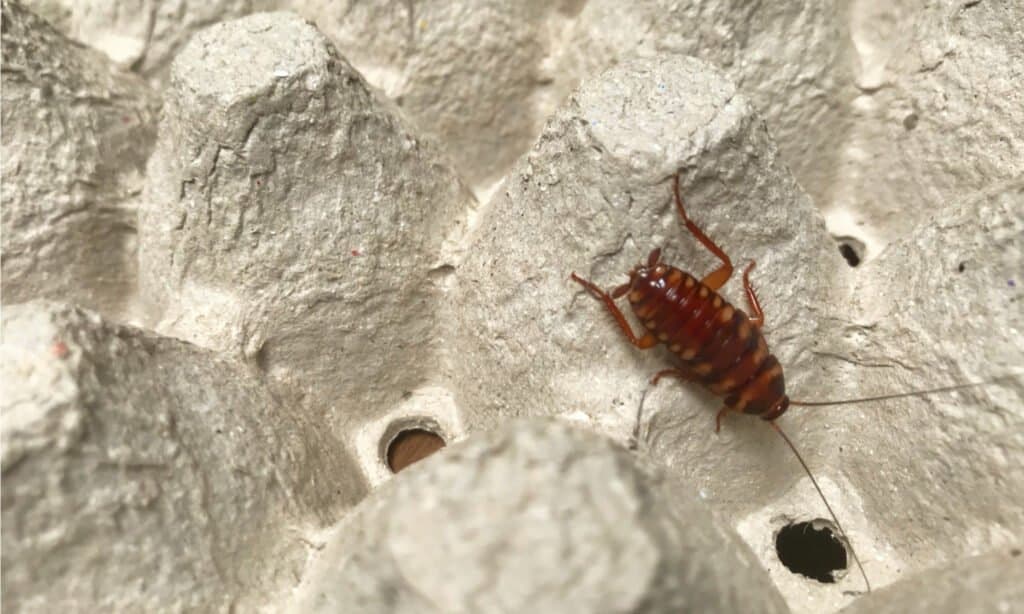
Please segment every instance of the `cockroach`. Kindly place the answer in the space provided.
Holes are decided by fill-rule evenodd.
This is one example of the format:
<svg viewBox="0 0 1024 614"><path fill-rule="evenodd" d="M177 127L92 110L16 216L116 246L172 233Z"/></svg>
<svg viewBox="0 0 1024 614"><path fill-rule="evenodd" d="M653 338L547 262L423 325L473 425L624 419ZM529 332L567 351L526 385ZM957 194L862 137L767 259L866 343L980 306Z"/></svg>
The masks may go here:
<svg viewBox="0 0 1024 614"><path fill-rule="evenodd" d="M791 450L807 474L851 552L870 593L871 587L867 575L841 524L803 457L776 421L791 406L817 406L867 402L948 391L987 384L994 380L917 391L836 401L811 402L793 401L787 396L782 365L771 352L761 331L764 315L749 277L757 262L752 260L743 272L743 285L751 315L730 304L717 292L733 274L733 266L729 256L688 217L680 194L679 177L676 173L673 182L673 194L676 208L686 230L721 261L721 265L700 280L690 274L662 261L660 248L652 249L645 263L640 263L629 272L629 281L607 292L573 272L570 277L603 303L631 344L643 350L663 343L678 358L679 366L660 371L653 376L653 385L666 375L697 382L724 400L724 405L716 414L715 433L720 432L722 417L730 411L758 416L776 431ZM626 295L631 308L646 330L642 336L636 335L615 301Z"/></svg>

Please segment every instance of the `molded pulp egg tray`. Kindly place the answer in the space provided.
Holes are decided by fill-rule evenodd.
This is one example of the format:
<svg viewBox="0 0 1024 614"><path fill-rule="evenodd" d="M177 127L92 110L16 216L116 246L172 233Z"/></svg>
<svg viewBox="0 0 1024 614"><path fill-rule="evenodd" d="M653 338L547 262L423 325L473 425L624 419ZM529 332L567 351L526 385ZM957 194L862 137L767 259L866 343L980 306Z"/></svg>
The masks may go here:
<svg viewBox="0 0 1024 614"><path fill-rule="evenodd" d="M1024 600L1024 306L1024 4L1012 2L641 0L389 2L3 0L2 26L2 606L12 612L929 612L1021 611ZM696 383L650 377L674 363L668 349L633 347L606 310L570 274L612 290L651 252L700 279L721 263L683 227L671 197L676 178L689 216L737 265L721 295L747 310L741 274L747 265L765 313L764 334L794 401L840 400L983 382L955 390L844 405L792 407L778 420L814 473L842 532L786 443L758 417L730 413L713 429L722 400Z"/></svg>

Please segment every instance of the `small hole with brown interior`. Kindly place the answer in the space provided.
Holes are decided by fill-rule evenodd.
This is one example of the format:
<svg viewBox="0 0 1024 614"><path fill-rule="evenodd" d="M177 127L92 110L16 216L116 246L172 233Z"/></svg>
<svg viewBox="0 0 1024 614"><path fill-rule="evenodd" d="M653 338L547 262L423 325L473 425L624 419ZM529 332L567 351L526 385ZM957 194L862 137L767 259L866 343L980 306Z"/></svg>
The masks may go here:
<svg viewBox="0 0 1024 614"><path fill-rule="evenodd" d="M397 473L409 466L435 453L446 445L445 439L439 434L440 430L436 422L428 418L410 418L394 422L387 428L381 442L382 459L392 473Z"/></svg>

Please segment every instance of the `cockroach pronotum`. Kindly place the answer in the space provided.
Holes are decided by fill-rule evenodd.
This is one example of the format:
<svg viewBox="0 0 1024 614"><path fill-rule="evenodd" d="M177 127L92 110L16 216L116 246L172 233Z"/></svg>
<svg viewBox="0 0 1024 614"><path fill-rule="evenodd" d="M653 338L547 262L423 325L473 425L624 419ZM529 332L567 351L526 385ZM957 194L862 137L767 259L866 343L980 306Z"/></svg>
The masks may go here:
<svg viewBox="0 0 1024 614"><path fill-rule="evenodd" d="M777 432L795 455L826 507L840 534L847 543L870 593L871 586L862 564L836 515L801 454L776 421L790 406L816 406L868 402L949 391L992 383L994 380L864 398L822 402L791 401L786 393L782 365L770 352L761 330L765 318L748 276L756 263L752 260L743 272L743 285L752 317L729 303L717 292L733 274L733 266L728 255L688 218L680 194L679 177L676 173L673 182L673 194L677 211L686 229L723 264L700 280L677 268L661 261L660 248L652 249L645 263L638 264L629 273L630 280L608 292L573 273L571 277L604 304L630 342L639 349L648 349L663 343L679 360L680 366L660 371L652 379L653 385L666 375L697 382L724 399L724 406L717 412L715 431L720 431L722 417L730 411L759 416ZM631 309L646 329L642 336L636 336L615 300L627 295Z"/></svg>

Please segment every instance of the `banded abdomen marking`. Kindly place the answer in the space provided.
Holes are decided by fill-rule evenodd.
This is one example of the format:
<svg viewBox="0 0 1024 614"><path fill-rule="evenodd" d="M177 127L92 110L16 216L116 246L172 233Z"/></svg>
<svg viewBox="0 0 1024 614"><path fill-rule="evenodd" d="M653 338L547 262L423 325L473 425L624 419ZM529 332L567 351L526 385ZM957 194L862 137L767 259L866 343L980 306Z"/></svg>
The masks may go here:
<svg viewBox="0 0 1024 614"><path fill-rule="evenodd" d="M786 391L781 367L775 357L769 353L764 337L744 312L731 305L718 294L687 273L667 265L659 265L646 276L635 278L629 292L629 301L634 312L648 330L680 359L684 370L715 394L726 397L724 402L734 410L756 415L765 414Z"/></svg>

